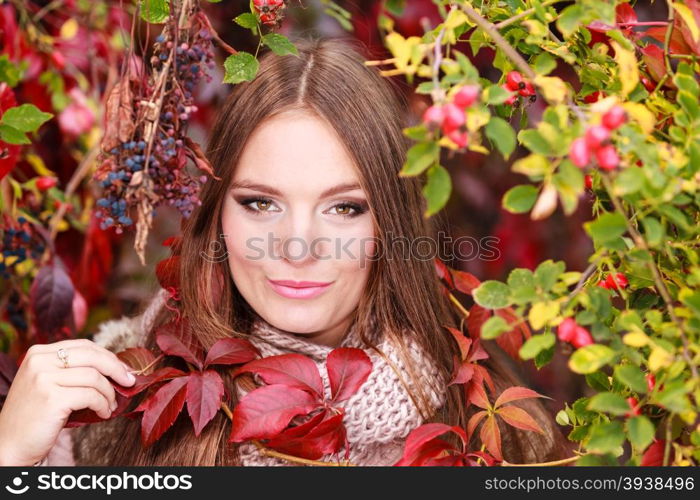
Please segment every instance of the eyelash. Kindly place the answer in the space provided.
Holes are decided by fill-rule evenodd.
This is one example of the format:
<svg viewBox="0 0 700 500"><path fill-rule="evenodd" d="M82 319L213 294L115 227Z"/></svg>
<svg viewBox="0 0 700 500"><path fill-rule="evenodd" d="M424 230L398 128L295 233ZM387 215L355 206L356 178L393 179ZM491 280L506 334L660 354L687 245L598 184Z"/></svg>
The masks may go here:
<svg viewBox="0 0 700 500"><path fill-rule="evenodd" d="M267 210L257 210L250 207L249 204L255 202L263 202L272 203L271 199L260 197L253 197L244 199L239 202L242 207L247 211L260 217ZM342 202L333 206L332 208L345 207L349 207L355 211L353 214L337 214L346 219L350 219L358 216L366 212L367 208L352 202L348 201L346 202Z"/></svg>

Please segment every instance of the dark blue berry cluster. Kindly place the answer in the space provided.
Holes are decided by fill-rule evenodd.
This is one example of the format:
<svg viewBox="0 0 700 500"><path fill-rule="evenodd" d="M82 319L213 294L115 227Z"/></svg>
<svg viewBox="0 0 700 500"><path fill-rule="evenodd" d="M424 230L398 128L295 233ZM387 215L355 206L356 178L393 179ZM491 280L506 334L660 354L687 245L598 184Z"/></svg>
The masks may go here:
<svg viewBox="0 0 700 500"><path fill-rule="evenodd" d="M26 218L21 216L17 218L16 222L5 214L5 221L0 231L2 231L2 237L0 247L2 254L2 258L0 261L0 277L8 280L15 267L28 259L38 260L43 253L45 248L41 239L34 230L32 226Z"/></svg>

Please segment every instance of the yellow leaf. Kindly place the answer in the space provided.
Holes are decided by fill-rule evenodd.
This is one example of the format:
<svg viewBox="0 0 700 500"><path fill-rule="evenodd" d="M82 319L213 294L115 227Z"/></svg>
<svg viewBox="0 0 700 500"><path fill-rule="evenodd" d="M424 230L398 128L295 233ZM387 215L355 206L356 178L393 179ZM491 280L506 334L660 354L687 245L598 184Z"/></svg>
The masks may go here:
<svg viewBox="0 0 700 500"><path fill-rule="evenodd" d="M545 302L536 302L529 311L528 320L533 329L537 330L543 327L556 317L560 310L560 304L556 301L549 301Z"/></svg>
<svg viewBox="0 0 700 500"><path fill-rule="evenodd" d="M567 96L568 90L567 86L560 78L537 75L533 82L541 91L547 101L554 104L558 104L564 102Z"/></svg>
<svg viewBox="0 0 700 500"><path fill-rule="evenodd" d="M618 77L621 83L622 96L626 97L635 88L639 81L639 74L637 61L634 52L623 47L618 43L612 39L611 45L615 51L615 59L618 65Z"/></svg>
<svg viewBox="0 0 700 500"><path fill-rule="evenodd" d="M557 196L558 194L556 188L551 184L546 184L532 210L530 216L532 220L539 220L547 218L553 213L557 206Z"/></svg>
<svg viewBox="0 0 700 500"><path fill-rule="evenodd" d="M385 37L386 44L391 53L396 59L395 64L397 69L405 70L412 55L414 46L420 44L421 38L413 36L406 39L400 34L396 32L393 32Z"/></svg>
<svg viewBox="0 0 700 500"><path fill-rule="evenodd" d="M445 28L450 29L454 29L466 23L470 26L474 25L469 18L461 9L457 8L452 8L444 22Z"/></svg>
<svg viewBox="0 0 700 500"><path fill-rule="evenodd" d="M41 176L57 176L54 172L47 168L42 158L34 153L30 153L26 155L26 159L34 169L37 174Z"/></svg>
<svg viewBox="0 0 700 500"><path fill-rule="evenodd" d="M692 37L693 41L697 44L700 39L700 30L692 12L687 6L676 2L673 2L673 7L687 25Z"/></svg>
<svg viewBox="0 0 700 500"><path fill-rule="evenodd" d="M671 364L673 360L673 356L665 350L658 346L654 346L649 356L648 365L652 372L656 372L662 368L667 367Z"/></svg>
<svg viewBox="0 0 700 500"><path fill-rule="evenodd" d="M639 103L625 102L622 105L629 115L632 120L638 123L645 134L649 134L654 130L656 123L656 119L653 113L644 105Z"/></svg>
<svg viewBox="0 0 700 500"><path fill-rule="evenodd" d="M631 332L624 335L623 340L624 343L632 347L643 347L649 343L649 337L642 332Z"/></svg>
<svg viewBox="0 0 700 500"><path fill-rule="evenodd" d="M77 21L75 18L71 18L64 22L60 29L60 37L67 40L74 38L77 34L79 26Z"/></svg>
<svg viewBox="0 0 700 500"><path fill-rule="evenodd" d="M466 121L466 125L469 132L473 133L482 127L487 124L491 116L485 109L481 108L475 108L477 109L470 110L467 114Z"/></svg>

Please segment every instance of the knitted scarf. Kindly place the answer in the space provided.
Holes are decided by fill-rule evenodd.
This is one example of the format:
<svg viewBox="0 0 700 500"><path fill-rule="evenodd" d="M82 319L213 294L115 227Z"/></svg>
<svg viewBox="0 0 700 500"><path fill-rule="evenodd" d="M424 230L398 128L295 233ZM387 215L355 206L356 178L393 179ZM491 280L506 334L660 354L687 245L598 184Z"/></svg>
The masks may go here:
<svg viewBox="0 0 700 500"><path fill-rule="evenodd" d="M343 419L349 445L349 462L359 466L392 465L401 458L406 436L424 421L405 385L416 395L416 389L398 353L398 346L381 334L372 321L374 333L372 340L385 356L364 345L360 337L354 321L339 346L361 348L372 360L372 370L368 378L354 395L337 405L345 410ZM257 347L263 357L291 353L306 355L316 363L323 381L326 396L330 398L330 387L325 365L326 357L334 348L312 342L303 337L278 329L259 317L254 322L249 340ZM115 352L142 344L144 333L148 331L160 307L164 304L167 292L161 290L144 313L138 317L110 320L102 323L93 339L97 343ZM108 438L107 429L100 431L101 423L80 428L63 430L56 445L45 461L49 465L69 465L72 460L66 458L66 448L72 447L78 464L83 465L99 464L104 459L92 451L91 441L98 442ZM432 406L436 411L444 404L446 397L446 385L434 364L411 335L407 331L403 343L413 362L413 367ZM239 447L242 466L291 466L299 464L263 454L252 442L244 442ZM326 456L319 460L330 461L337 457ZM73 444L67 431L73 431ZM239 398L245 394L239 388ZM344 458L344 450L337 455Z"/></svg>

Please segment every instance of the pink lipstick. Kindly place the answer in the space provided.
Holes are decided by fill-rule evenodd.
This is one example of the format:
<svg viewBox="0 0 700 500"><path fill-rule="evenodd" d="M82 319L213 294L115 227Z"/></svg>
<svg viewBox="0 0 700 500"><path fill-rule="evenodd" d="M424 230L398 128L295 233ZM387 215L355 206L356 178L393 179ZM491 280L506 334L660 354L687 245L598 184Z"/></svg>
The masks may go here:
<svg viewBox="0 0 700 500"><path fill-rule="evenodd" d="M333 282L291 281L293 280L271 280L267 279L273 289L282 296L287 298L308 299L316 297L326 291Z"/></svg>

